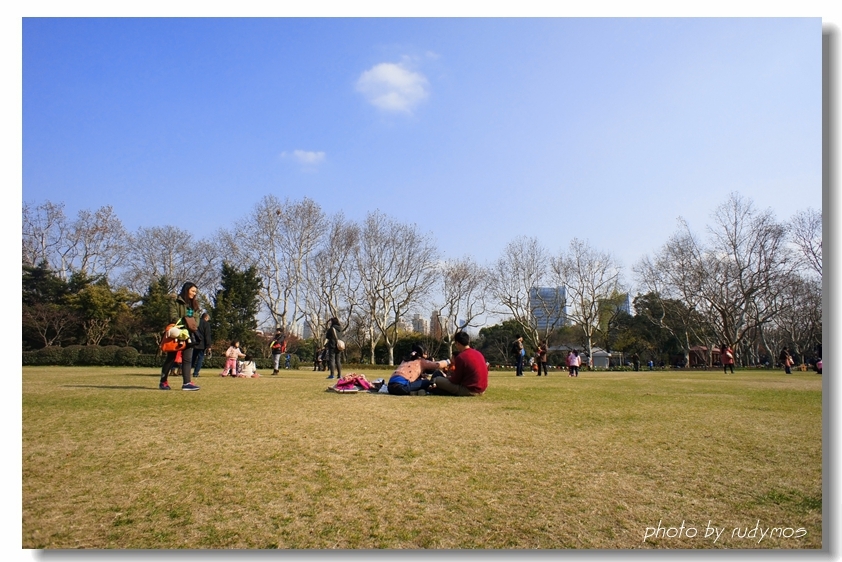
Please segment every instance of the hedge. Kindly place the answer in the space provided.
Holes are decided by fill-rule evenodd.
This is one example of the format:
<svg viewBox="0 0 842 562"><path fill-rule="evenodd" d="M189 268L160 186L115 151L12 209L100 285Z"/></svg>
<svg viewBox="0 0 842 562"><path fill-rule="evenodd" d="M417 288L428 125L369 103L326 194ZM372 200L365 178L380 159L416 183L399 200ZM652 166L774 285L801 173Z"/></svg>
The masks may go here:
<svg viewBox="0 0 842 562"><path fill-rule="evenodd" d="M73 345L65 347L46 347L38 350L22 352L22 366L130 366L160 369L164 362L166 356L162 354L143 354L133 347L107 346L92 346ZM203 368L223 370L225 362L225 356L214 356L204 358ZM258 370L271 371L273 364L271 358L255 358ZM290 361L292 369L297 369L300 364L299 358L293 354ZM282 357L281 365L283 369L284 361Z"/></svg>

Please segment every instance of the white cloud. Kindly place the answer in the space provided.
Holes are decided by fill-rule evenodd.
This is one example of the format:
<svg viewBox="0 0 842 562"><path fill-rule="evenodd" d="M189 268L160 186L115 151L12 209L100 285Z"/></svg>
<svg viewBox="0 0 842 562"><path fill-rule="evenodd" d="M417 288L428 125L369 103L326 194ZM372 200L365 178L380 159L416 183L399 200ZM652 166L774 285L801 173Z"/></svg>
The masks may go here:
<svg viewBox="0 0 842 562"><path fill-rule="evenodd" d="M401 64L387 63L380 63L361 74L356 84L356 89L374 106L385 111L410 113L421 102L428 97L429 84L425 76L417 72L410 71Z"/></svg>
<svg viewBox="0 0 842 562"><path fill-rule="evenodd" d="M282 158L286 158L291 157L295 159L300 163L306 165L316 165L324 161L326 157L325 152L321 151L318 152L314 151L306 151L297 149L290 153L284 152L280 153Z"/></svg>

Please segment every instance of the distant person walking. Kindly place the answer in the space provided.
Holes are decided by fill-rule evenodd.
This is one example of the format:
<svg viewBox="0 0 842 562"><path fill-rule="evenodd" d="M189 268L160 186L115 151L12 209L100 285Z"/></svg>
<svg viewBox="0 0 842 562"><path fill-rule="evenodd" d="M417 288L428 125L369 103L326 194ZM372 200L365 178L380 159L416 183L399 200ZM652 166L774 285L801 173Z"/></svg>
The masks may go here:
<svg viewBox="0 0 842 562"><path fill-rule="evenodd" d="M547 361L548 349L547 345L545 341L541 341L538 347L536 356L536 360L538 368L537 376L541 376L542 369L544 376L548 376L547 365Z"/></svg>
<svg viewBox="0 0 842 562"><path fill-rule="evenodd" d="M314 353L314 360L313 367L314 365L313 371L322 371L323 349L325 348L317 348Z"/></svg>
<svg viewBox="0 0 842 562"><path fill-rule="evenodd" d="M169 317L170 323L178 323L184 326L190 333L190 340L195 343L197 336L199 315L198 288L193 282L184 282L180 292L169 304ZM181 369L183 381L181 390L190 391L197 391L201 388L192 383L191 376L191 371L193 352L193 347L189 346L182 350L182 364ZM162 367L159 389L164 390L170 390L168 379L171 367L175 363L177 352L168 352Z"/></svg>
<svg viewBox="0 0 842 562"><path fill-rule="evenodd" d="M638 354L634 353L631 358L633 367L633 369L635 372L639 371L640 365L640 358Z"/></svg>
<svg viewBox="0 0 842 562"><path fill-rule="evenodd" d="M728 374L728 369L730 369L731 374L734 374L734 367L735 359L733 351L731 347L724 343L720 347L720 361L723 367L724 374Z"/></svg>
<svg viewBox="0 0 842 562"><path fill-rule="evenodd" d="M327 360L330 373L327 379L333 379L335 374L338 379L341 377L341 355L342 351L338 342L341 340L342 332L339 321L335 316L329 320L325 336L325 345L327 352Z"/></svg>
<svg viewBox="0 0 842 562"><path fill-rule="evenodd" d="M206 352L211 348L213 342L212 339L211 328L209 322L209 313L203 313L200 319L198 330L199 338L197 343L194 347L192 362L193 372L193 379L198 378L201 370Z"/></svg>
<svg viewBox="0 0 842 562"><path fill-rule="evenodd" d="M273 370L272 375L277 375L279 372L280 359L282 355L286 350L286 342L283 331L279 328L278 328L273 339L270 344L270 349L273 362Z"/></svg>
<svg viewBox="0 0 842 562"><path fill-rule="evenodd" d="M567 359L567 364L569 372L569 377L578 377L579 372L579 368L581 365L581 358L579 355L578 351L574 349L569 352Z"/></svg>
<svg viewBox="0 0 842 562"><path fill-rule="evenodd" d="M523 343L523 336L520 334L512 344L512 354L514 358L516 369L516 376L523 376L523 370L525 353L525 349Z"/></svg>
<svg viewBox="0 0 842 562"><path fill-rule="evenodd" d="M789 375L793 373L791 373L791 368L793 364L793 360L791 355L787 347L784 347L781 351L779 357L779 362L783 365L785 370L785 374Z"/></svg>

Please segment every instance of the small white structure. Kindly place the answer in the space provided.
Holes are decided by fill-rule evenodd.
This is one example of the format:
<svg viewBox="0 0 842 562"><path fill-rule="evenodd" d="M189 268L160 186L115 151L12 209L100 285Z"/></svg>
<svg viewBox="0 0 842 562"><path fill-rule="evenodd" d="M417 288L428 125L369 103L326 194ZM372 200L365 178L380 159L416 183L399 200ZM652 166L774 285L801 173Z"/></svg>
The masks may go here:
<svg viewBox="0 0 842 562"><path fill-rule="evenodd" d="M593 347L592 350L593 367L597 369L609 369L611 354L603 349L598 347Z"/></svg>

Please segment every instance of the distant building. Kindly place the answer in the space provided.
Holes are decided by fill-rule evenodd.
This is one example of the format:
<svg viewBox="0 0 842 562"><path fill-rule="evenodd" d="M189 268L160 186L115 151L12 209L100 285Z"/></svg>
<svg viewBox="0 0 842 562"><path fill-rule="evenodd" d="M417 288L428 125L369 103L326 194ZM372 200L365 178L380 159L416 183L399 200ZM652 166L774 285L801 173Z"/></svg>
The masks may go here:
<svg viewBox="0 0 842 562"><path fill-rule="evenodd" d="M433 311L430 320L430 324L429 335L436 339L442 339L443 335L443 332L438 311Z"/></svg>
<svg viewBox="0 0 842 562"><path fill-rule="evenodd" d="M317 325L315 331L312 327L309 320L304 320L303 324L302 335L303 339L309 339L317 335L320 331Z"/></svg>
<svg viewBox="0 0 842 562"><path fill-rule="evenodd" d="M632 306L631 296L627 293L625 293L622 301L618 307L618 309L630 315L634 314Z"/></svg>
<svg viewBox="0 0 842 562"><path fill-rule="evenodd" d="M395 322L399 330L405 332L413 332L413 324L405 319L400 319Z"/></svg>
<svg viewBox="0 0 842 562"><path fill-rule="evenodd" d="M613 297L610 299L604 299L600 301L600 306L607 306L609 303L613 311L623 312L630 315L634 315L634 311L631 298L628 293L623 293L617 297Z"/></svg>
<svg viewBox="0 0 842 562"><path fill-rule="evenodd" d="M566 287L549 288L545 287L535 287L530 290L529 297L529 307L536 322L536 328L540 331L559 328L568 325L569 321L567 309L566 296Z"/></svg>
<svg viewBox="0 0 842 562"><path fill-rule="evenodd" d="M412 320L412 328L414 332L419 333L424 335L428 335L430 331L430 321L424 318L422 318L420 314L415 314Z"/></svg>

